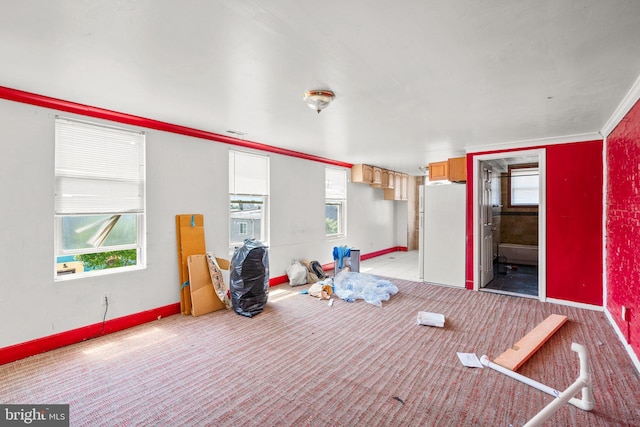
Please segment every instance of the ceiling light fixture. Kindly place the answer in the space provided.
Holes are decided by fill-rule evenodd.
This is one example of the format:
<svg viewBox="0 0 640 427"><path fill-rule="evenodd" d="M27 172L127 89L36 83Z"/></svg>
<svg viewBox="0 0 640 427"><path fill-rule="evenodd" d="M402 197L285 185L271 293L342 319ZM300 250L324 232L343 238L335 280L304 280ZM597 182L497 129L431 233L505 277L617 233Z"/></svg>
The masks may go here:
<svg viewBox="0 0 640 427"><path fill-rule="evenodd" d="M318 113L329 105L334 99L335 95L332 91L328 90L312 90L304 92L303 98L309 107L317 111Z"/></svg>

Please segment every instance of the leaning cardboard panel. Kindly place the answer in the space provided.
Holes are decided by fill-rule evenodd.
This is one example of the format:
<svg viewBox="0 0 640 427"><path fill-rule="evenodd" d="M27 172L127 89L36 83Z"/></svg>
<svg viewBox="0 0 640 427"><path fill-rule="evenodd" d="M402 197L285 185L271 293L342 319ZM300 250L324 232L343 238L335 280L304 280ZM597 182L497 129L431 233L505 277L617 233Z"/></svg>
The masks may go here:
<svg viewBox="0 0 640 427"><path fill-rule="evenodd" d="M229 290L230 276L230 261L216 257L211 252L207 252L206 257L210 275L214 290L221 301L227 308L231 308L230 289Z"/></svg>
<svg viewBox="0 0 640 427"><path fill-rule="evenodd" d="M188 267L192 308L191 314L195 317L225 308L225 304L218 298L213 285L206 257L203 253L199 255L190 255L188 258Z"/></svg>
<svg viewBox="0 0 640 427"><path fill-rule="evenodd" d="M199 214L187 214L183 215L176 215L176 233L178 260L180 280L180 298L181 312L184 316L190 314L192 305L191 298L191 294L188 283L189 279L187 260L188 256L196 254L205 254L206 250L205 245L203 215Z"/></svg>

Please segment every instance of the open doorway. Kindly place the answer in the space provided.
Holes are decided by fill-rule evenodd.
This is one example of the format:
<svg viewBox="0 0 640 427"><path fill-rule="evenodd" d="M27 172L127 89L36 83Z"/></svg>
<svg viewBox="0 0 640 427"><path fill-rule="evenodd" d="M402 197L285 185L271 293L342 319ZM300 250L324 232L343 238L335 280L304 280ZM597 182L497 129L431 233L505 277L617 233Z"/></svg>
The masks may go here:
<svg viewBox="0 0 640 427"><path fill-rule="evenodd" d="M476 203L474 210L474 245L476 249L474 264L476 271L473 289L541 299L546 298L545 263L545 209L544 172L545 168L544 149L538 150L515 151L475 156L474 161L474 191Z"/></svg>

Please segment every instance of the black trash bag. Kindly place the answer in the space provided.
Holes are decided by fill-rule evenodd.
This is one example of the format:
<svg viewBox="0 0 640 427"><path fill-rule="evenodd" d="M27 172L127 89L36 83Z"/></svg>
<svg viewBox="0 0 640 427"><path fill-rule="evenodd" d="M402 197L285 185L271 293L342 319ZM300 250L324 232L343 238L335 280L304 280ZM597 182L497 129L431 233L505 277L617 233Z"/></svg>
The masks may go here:
<svg viewBox="0 0 640 427"><path fill-rule="evenodd" d="M236 249L231 260L230 283L230 290L232 305L236 313L248 317L252 317L262 312L266 303L268 298L269 280L269 272L267 247L257 240L253 239L246 239L243 246Z"/></svg>

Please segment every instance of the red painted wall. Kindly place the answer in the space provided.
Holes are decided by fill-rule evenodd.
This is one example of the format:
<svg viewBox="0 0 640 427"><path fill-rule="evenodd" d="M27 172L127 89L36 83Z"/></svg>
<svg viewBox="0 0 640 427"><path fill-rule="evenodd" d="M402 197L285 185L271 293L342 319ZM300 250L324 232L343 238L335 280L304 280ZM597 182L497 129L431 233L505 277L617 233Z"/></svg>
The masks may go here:
<svg viewBox="0 0 640 427"><path fill-rule="evenodd" d="M595 305L603 305L602 264L602 140L575 143L530 147L525 149L546 148L546 163L547 267L547 297ZM467 288L473 289L473 205L475 198L472 185L467 185ZM467 156L468 177L473 177L473 159L476 155L489 153L474 153Z"/></svg>
<svg viewBox="0 0 640 427"><path fill-rule="evenodd" d="M606 147L607 171L607 185L606 198L607 206L606 219L607 253L606 257L607 297L607 308L636 355L640 355L640 317L637 312L640 308L640 103L636 104L607 138ZM621 317L621 309L623 305L629 308L630 321L624 321Z"/></svg>
<svg viewBox="0 0 640 427"><path fill-rule="evenodd" d="M547 152L547 206L547 297L602 306L603 302L602 233L602 193L603 179L602 156L603 145L602 141L546 146Z"/></svg>

